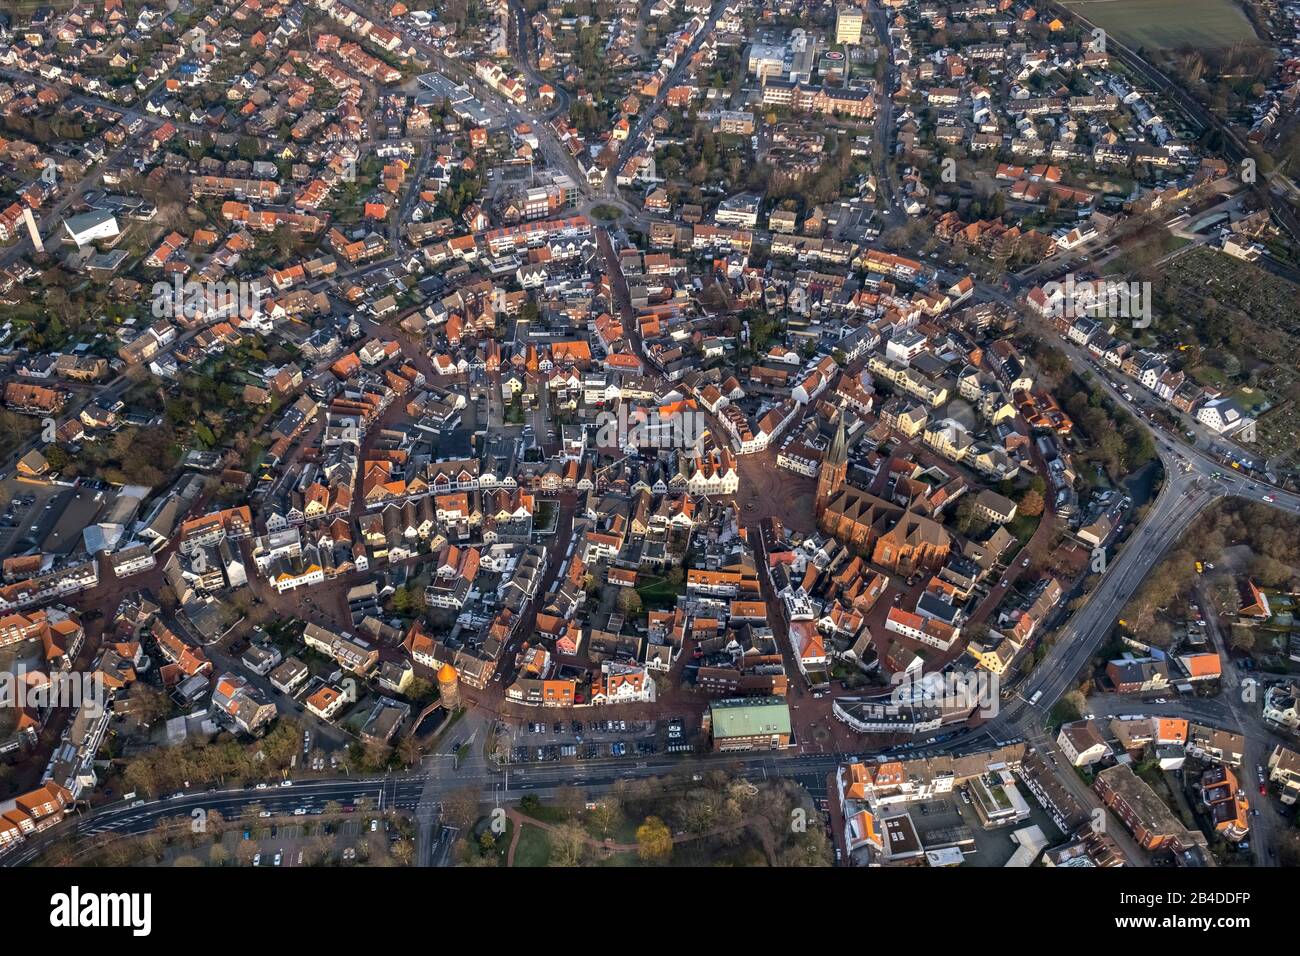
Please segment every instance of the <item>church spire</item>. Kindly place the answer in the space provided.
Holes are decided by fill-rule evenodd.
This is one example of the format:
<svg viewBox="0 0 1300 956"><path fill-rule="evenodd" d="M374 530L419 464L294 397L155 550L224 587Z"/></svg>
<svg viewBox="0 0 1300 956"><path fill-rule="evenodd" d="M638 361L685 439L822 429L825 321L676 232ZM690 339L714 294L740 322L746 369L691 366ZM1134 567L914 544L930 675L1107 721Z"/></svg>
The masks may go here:
<svg viewBox="0 0 1300 956"><path fill-rule="evenodd" d="M832 496L843 487L847 476L847 441L843 414L841 411L835 436L827 449L821 464L814 506L816 515L820 518Z"/></svg>
<svg viewBox="0 0 1300 956"><path fill-rule="evenodd" d="M847 460L847 448L846 433L843 413L839 416L836 434L823 461L823 467L832 467L844 464Z"/></svg>

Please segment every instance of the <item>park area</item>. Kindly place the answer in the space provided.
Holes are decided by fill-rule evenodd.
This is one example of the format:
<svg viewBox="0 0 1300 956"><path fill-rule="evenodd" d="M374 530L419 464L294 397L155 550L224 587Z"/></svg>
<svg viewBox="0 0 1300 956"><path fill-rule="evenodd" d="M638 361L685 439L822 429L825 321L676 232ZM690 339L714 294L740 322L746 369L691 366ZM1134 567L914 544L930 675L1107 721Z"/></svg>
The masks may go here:
<svg viewBox="0 0 1300 956"><path fill-rule="evenodd" d="M1186 46L1202 49L1210 49L1255 40L1256 36L1247 18L1231 0L1064 0L1065 7L1111 34L1129 47L1152 49L1175 49Z"/></svg>
<svg viewBox="0 0 1300 956"><path fill-rule="evenodd" d="M767 781L760 785L716 770L705 773L620 781L611 791L589 798L577 787L561 787L546 801L527 794L517 806L488 809L480 805L477 791L454 793L444 803L445 822L460 832L452 854L458 865L528 867L559 866L830 866L830 840L823 817L803 790L790 781Z"/></svg>

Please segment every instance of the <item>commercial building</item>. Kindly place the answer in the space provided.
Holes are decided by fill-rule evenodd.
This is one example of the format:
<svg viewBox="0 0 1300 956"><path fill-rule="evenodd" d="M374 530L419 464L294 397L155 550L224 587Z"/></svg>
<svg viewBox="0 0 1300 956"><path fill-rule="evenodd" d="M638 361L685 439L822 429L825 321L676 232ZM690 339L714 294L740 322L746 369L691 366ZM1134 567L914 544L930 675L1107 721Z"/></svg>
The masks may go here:
<svg viewBox="0 0 1300 956"><path fill-rule="evenodd" d="M715 752L783 749L791 745L791 720L789 708L785 698L777 697L724 699L711 702L708 717Z"/></svg>

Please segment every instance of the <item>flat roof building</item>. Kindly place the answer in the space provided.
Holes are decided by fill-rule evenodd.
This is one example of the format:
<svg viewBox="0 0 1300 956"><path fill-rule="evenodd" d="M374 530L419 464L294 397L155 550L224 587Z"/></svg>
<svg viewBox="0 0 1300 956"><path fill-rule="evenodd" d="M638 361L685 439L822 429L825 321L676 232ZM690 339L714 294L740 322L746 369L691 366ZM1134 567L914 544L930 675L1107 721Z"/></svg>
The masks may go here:
<svg viewBox="0 0 1300 956"><path fill-rule="evenodd" d="M781 749L789 746L791 738L791 719L788 705L784 697L765 697L761 698L732 698L713 701L710 705L709 718L714 752L727 751Z"/></svg>

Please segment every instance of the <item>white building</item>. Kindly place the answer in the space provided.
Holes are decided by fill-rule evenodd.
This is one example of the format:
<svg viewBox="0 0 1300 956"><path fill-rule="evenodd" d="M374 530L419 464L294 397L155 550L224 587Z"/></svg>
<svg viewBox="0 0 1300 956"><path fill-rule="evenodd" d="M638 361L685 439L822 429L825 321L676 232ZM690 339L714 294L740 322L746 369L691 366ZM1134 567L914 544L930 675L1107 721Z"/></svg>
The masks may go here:
<svg viewBox="0 0 1300 956"><path fill-rule="evenodd" d="M1220 434L1236 431L1255 421L1244 413L1232 398L1220 398L1205 403L1196 412L1196 419Z"/></svg>
<svg viewBox="0 0 1300 956"><path fill-rule="evenodd" d="M1111 754L1111 749L1102 738L1093 723L1087 720L1062 725L1058 734L1057 742L1063 753L1074 767L1088 766L1103 759Z"/></svg>
<svg viewBox="0 0 1300 956"><path fill-rule="evenodd" d="M97 241L118 236L120 232L115 216L108 212L96 211L70 217L64 220L64 235L66 240L74 243L79 248Z"/></svg>

